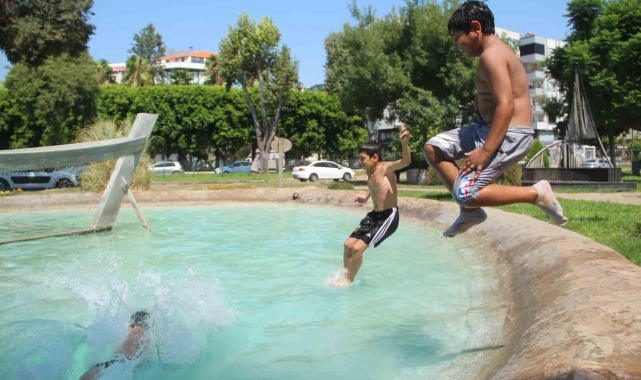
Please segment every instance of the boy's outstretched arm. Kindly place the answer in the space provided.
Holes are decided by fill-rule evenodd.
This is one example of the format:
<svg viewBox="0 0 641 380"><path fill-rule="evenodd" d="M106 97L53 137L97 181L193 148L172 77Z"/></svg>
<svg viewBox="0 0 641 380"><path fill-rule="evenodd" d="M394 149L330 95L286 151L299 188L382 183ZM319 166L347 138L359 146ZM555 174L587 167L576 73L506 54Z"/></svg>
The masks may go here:
<svg viewBox="0 0 641 380"><path fill-rule="evenodd" d="M401 141L402 149L402 156L400 160L393 161L388 163L386 170L388 172L393 172L397 170L401 169L407 166L411 163L411 157L408 144L409 136L409 130L403 125L400 130L399 137Z"/></svg>
<svg viewBox="0 0 641 380"><path fill-rule="evenodd" d="M497 102L497 104L494 114L491 127L483 147L466 154L468 158L462 166L460 172L464 175L475 171L477 178L488 161L501 145L507 131L515 109L514 98L510 77L506 61L503 58L486 54L481 57L481 61L487 71L489 86Z"/></svg>

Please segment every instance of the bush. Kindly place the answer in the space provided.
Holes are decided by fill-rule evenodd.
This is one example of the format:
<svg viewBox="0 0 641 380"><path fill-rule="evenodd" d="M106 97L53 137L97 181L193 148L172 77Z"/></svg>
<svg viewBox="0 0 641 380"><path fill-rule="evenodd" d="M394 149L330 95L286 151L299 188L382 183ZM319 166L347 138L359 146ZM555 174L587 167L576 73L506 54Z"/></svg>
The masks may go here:
<svg viewBox="0 0 641 380"><path fill-rule="evenodd" d="M532 146L525 159L526 164L529 163L533 156L537 153L544 148L544 146L538 139L534 139ZM543 153L543 166L548 169L550 165L550 161L548 152L547 151Z"/></svg>
<svg viewBox="0 0 641 380"><path fill-rule="evenodd" d="M631 160L634 161L640 161L641 159L641 141L632 141L634 142L629 142L627 146L628 150L628 154Z"/></svg>
<svg viewBox="0 0 641 380"><path fill-rule="evenodd" d="M126 137L130 131L133 124L129 121L125 121L119 126L112 120L102 120L80 131L77 136L75 142L87 142ZM102 192L106 187L116 163L116 160L108 160L90 164L82 174L82 187L90 191L98 192ZM147 168L154 163L148 153L144 152L141 157L132 179L130 186L131 190L149 190L151 179L151 171Z"/></svg>
<svg viewBox="0 0 641 380"><path fill-rule="evenodd" d="M333 190L354 190L354 189L353 185L349 182L334 182L328 186L328 189Z"/></svg>

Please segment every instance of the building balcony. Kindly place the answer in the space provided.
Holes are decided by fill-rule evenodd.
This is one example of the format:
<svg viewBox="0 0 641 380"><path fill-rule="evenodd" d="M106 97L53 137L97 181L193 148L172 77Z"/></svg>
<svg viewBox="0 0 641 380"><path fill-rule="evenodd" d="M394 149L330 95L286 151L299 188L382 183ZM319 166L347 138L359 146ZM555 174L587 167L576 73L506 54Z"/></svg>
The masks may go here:
<svg viewBox="0 0 641 380"><path fill-rule="evenodd" d="M533 124L533 128L537 131L553 131L556 126L555 124L551 124L547 122L543 121L544 122L534 122Z"/></svg>
<svg viewBox="0 0 641 380"><path fill-rule="evenodd" d="M526 55L521 55L520 58L523 63L537 63L542 62L545 58L546 57L542 54L530 54Z"/></svg>
<svg viewBox="0 0 641 380"><path fill-rule="evenodd" d="M529 95L533 97L540 97L545 96L545 89L541 88L531 88L529 91Z"/></svg>
<svg viewBox="0 0 641 380"><path fill-rule="evenodd" d="M201 71L205 71L205 64L203 63L180 62L168 62L163 64L164 69L166 70L181 69Z"/></svg>
<svg viewBox="0 0 641 380"><path fill-rule="evenodd" d="M542 107L542 106L538 104L533 104L535 105L531 105L531 109L533 114L544 114L545 112Z"/></svg>
<svg viewBox="0 0 641 380"><path fill-rule="evenodd" d="M529 80L536 80L534 79L541 80L545 80L546 77L545 72L538 70L535 71L527 72L527 76Z"/></svg>

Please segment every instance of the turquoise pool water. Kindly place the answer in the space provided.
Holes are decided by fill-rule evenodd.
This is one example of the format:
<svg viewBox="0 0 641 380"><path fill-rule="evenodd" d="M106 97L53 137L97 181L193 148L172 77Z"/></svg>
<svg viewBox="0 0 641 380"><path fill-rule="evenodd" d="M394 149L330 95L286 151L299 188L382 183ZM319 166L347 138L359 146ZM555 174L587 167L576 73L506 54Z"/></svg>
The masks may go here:
<svg viewBox="0 0 641 380"><path fill-rule="evenodd" d="M483 336L492 329L478 312L483 292L496 285L491 270L479 260L479 255L455 240L442 238L439 232L402 220L398 231L378 248L368 250L357 281L348 288L333 288L325 282L342 267L342 243L368 210L289 204L224 204L206 207L146 208L144 212L153 232L142 230L132 210L123 209L112 233L60 238L0 246L0 379L76 379L94 363L108 360L126 336L126 323L132 312L143 309L152 313L153 344L136 365L112 365L102 378L159 379L402 379L435 378L464 351L483 344ZM0 214L0 240L89 225L94 213L90 209Z"/></svg>

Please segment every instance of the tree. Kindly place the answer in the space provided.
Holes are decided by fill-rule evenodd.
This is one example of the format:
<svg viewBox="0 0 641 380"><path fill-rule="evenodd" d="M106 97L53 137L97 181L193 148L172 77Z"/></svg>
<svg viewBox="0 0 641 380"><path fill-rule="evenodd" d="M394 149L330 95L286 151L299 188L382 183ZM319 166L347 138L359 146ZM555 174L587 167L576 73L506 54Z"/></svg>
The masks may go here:
<svg viewBox="0 0 641 380"><path fill-rule="evenodd" d="M112 77L113 71L105 59L101 59L95 62L97 67L96 71L98 78L99 84L111 84L116 83Z"/></svg>
<svg viewBox="0 0 641 380"><path fill-rule="evenodd" d="M11 148L21 148L63 144L71 142L79 129L92 122L96 115L98 95L100 90L96 72L96 63L86 53L74 58L66 54L49 58L39 67L30 67L25 64L15 64L7 75L6 84L12 107L10 111L12 117L10 121L13 129L10 145Z"/></svg>
<svg viewBox="0 0 641 380"><path fill-rule="evenodd" d="M212 55L207 59L206 64L206 69L205 74L207 78L204 84L217 85L221 85L222 81L218 65L218 58L216 55Z"/></svg>
<svg viewBox="0 0 641 380"><path fill-rule="evenodd" d="M93 4L93 0L32 0L26 1L0 0L0 50L4 51L9 61L14 64L21 62L30 65L40 65L50 56L56 56L65 53L75 56L87 50L87 42L95 30L95 26L88 22Z"/></svg>
<svg viewBox="0 0 641 380"><path fill-rule="evenodd" d="M414 139L410 147L418 156L422 150L421 146L428 137L440 131L452 128L473 116L474 80L477 60L468 60L454 48L447 30L447 24L450 16L459 5L459 1L447 0L441 4L417 0L410 0L405 6L391 12L383 18L376 18L372 7L358 10L355 2L349 7L356 25L345 24L341 32L331 34L324 40L327 53L325 86L329 92L337 95L346 109L356 108L373 135L373 122L383 118L386 108L391 119L397 118L408 124L420 139Z"/></svg>
<svg viewBox="0 0 641 380"><path fill-rule="evenodd" d="M287 102L291 91L298 82L298 62L292 59L290 49L285 45L278 49L281 35L278 29L273 23L271 18L265 16L258 24L250 19L248 14L244 13L239 16L237 26L230 26L228 35L223 38L220 43L217 63L222 79L228 89L234 85L240 85L244 98L248 105L252 116L258 147L261 152L261 165L264 172L268 171L268 154L271 148L271 144L275 136L283 104ZM255 101L250 93L249 89L253 81L258 82L258 90Z"/></svg>
<svg viewBox="0 0 641 380"><path fill-rule="evenodd" d="M572 104L575 66L579 66L588 102L599 134L608 137L611 158L615 158L615 136L632 127L641 128L641 68L638 63L641 58L641 0L615 0L606 2L597 0L573 0L568 3L569 24L572 30L568 45L555 49L545 64L549 76L559 84L567 104Z"/></svg>
<svg viewBox="0 0 641 380"><path fill-rule="evenodd" d="M190 85L193 79L193 75L190 71L183 69L175 69L170 72L168 76L170 80L172 85Z"/></svg>
<svg viewBox="0 0 641 380"><path fill-rule="evenodd" d="M166 47L162 39L162 37L155 29L153 23L150 23L137 34L134 34L132 46L129 50L129 52L140 58L144 59L151 64L150 71L152 82L162 81L162 73L161 62L165 55Z"/></svg>
<svg viewBox="0 0 641 380"><path fill-rule="evenodd" d="M358 146L367 141L368 137L367 129L363 126L359 117L349 116L342 109L340 101L336 96L331 95L324 91L305 91L292 93L290 101L283 108L281 118L280 136L288 138L292 141L292 151L287 155L298 158L307 157L314 153L318 153L324 156L333 155L339 155L343 157L355 157L358 153Z"/></svg>
<svg viewBox="0 0 641 380"><path fill-rule="evenodd" d="M151 85L152 83L151 65L146 59L136 56L132 56L127 60L126 65L125 82L131 87L141 87Z"/></svg>

